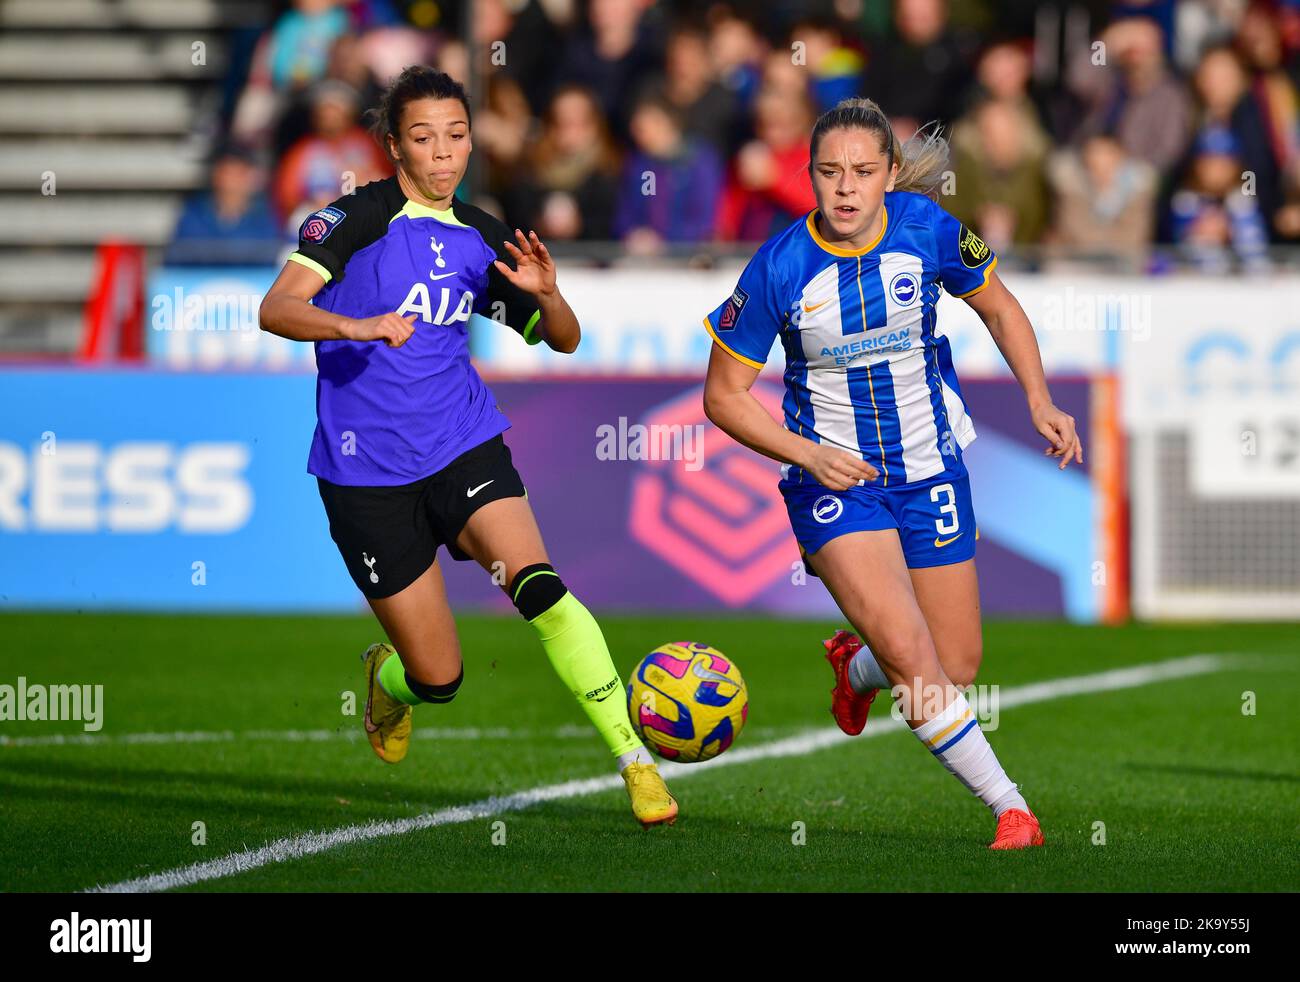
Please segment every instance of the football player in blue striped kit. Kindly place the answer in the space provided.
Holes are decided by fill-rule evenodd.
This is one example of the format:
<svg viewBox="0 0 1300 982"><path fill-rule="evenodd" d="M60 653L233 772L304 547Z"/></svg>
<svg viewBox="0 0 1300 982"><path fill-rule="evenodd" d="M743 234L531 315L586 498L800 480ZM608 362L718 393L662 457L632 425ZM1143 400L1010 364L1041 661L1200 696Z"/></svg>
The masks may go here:
<svg viewBox="0 0 1300 982"><path fill-rule="evenodd" d="M947 339L935 331L940 287L969 303L984 321L1025 393L1032 422L1061 466L1083 458L1073 419L1051 402L1032 326L995 272L996 258L985 243L932 200L948 162L948 143L929 128L901 146L881 108L868 99L849 99L819 117L811 139L810 173L818 208L764 244L746 266L732 295L704 320L714 341L703 399L710 420L741 443L782 463L780 486L801 551L867 645L845 630L824 644L836 678L831 711L845 733L860 733L877 690L891 687L913 732L940 762L992 810L998 822L992 849L1017 849L1044 843L1039 822L1001 766L960 689L972 682L983 654L974 552L978 535L962 451L976 435L963 401ZM784 426L775 422L749 391L777 338L786 352Z"/></svg>

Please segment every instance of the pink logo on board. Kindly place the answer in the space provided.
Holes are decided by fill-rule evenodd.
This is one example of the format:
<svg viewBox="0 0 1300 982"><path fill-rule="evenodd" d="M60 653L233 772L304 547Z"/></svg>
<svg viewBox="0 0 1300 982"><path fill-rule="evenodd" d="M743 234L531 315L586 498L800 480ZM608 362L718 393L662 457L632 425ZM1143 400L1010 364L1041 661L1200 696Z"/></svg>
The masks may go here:
<svg viewBox="0 0 1300 982"><path fill-rule="evenodd" d="M697 386L675 399L650 410L639 422L651 428L656 426L690 428L703 424L704 440L698 469L691 469L683 459L643 459L633 480L629 524L633 538L729 607L743 606L781 579L788 577L799 554L790 527L784 502L777 489L778 465L743 447L707 421L702 408L702 386ZM759 379L750 390L775 418L781 419L782 389Z"/></svg>

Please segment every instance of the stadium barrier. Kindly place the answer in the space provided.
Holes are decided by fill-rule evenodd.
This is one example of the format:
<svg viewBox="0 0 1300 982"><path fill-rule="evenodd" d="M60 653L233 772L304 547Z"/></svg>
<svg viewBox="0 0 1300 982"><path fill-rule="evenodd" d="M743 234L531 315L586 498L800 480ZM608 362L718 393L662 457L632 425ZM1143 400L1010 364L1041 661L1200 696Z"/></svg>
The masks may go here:
<svg viewBox="0 0 1300 982"><path fill-rule="evenodd" d="M1300 617L1300 333L1300 286L1285 279L1210 279L1008 274L1006 278L1033 321L1058 402L1065 377L1091 379L1086 404L1088 458L1087 502L1066 493L1050 509L1060 522L1071 508L1086 507L1089 548L1070 551L1089 577L1088 587L1065 588L1079 577L1049 575L1051 598L1018 603L999 585L989 609L1117 620L1126 616L1129 600L1140 617ZM676 376L683 392L703 374L710 342L698 319L729 293L740 265L709 270L564 270L564 289L584 323L584 344L572 357L525 345L511 332L476 317L472 330L477 362L487 372L533 382L501 382L501 391L551 378L564 385L618 384L621 399L660 376ZM267 381L246 374L241 384L283 400L286 386L310 386L313 348L258 331L255 312L276 269L166 267L153 273L146 292L145 339L149 360L158 367L226 372L275 370ZM980 458L994 456L998 434L1033 443L1017 392L1007 385L990 440L980 393L999 391L974 378L1008 378L1006 367L983 325L965 303L941 299L940 329L948 336L983 438L970 449L983 534L989 536L991 497L981 492ZM0 486L0 535L11 535L24 519L12 496L31 493L34 442L57 429L18 403L5 419L4 484ZM831 609L803 599L751 595L748 577L718 562L727 549L717 534L704 552L718 571L700 597L745 608L814 612ZM335 607L352 603L340 571L332 589L295 591L272 582L265 607ZM6 602L85 603L75 590L27 593L4 580ZM258 500L281 501L285 478L262 476L252 487ZM161 592L156 600L124 596L113 602L205 605L209 601ZM305 452L312 421L300 418L297 441L284 440L286 460ZM140 374L144 416L169 405ZM489 605L499 599L480 587L453 586L462 598ZM243 402L233 383L217 383L214 406ZM96 439L137 440L130 418ZM606 423L636 412L597 400ZM633 603L639 582L617 579L622 604ZM992 539L1016 538L1015 554L1035 557L1033 544L1003 531ZM73 405L92 406L66 380L56 383ZM770 360L763 379L779 386L780 355ZM246 590L228 597L231 607L258 603ZM629 489L607 472L597 477L623 495ZM64 413L65 432L76 432L84 422ZM557 438L548 431L528 440L529 448ZM550 464L540 458L528 478L533 482ZM286 419L311 411L309 395ZM180 426L172 442L198 439ZM257 434L250 424L243 431L246 450ZM123 419L120 398L105 404ZM601 424L578 415L575 427ZM672 577L690 579L668 560ZM37 496L35 513L50 503ZM528 424L516 415L516 434ZM313 492L305 508L318 509ZM673 513L691 512L678 501ZM653 296L654 304L628 301Z"/></svg>
<svg viewBox="0 0 1300 982"><path fill-rule="evenodd" d="M314 425L314 377L308 373L0 368L0 604L8 608L349 611L363 604L331 542L316 486L304 469ZM776 486L777 465L734 443L703 418L699 377L488 379L513 428L506 434L558 570L594 610L750 612L795 617L834 617L835 607L821 583L804 572ZM1123 570L1106 564L1124 553L1114 515L1116 454L1093 423L1097 384L1078 378L1054 381L1054 396L1079 422L1090 452L1086 466L1061 471L1041 453L1041 439L1031 432L1019 390L1011 380L968 381L964 390L980 437L967 449L980 536L979 563L984 609L991 614L1095 620L1122 615ZM449 595L458 609L512 610L489 574L472 564L446 560ZM761 379L755 390L771 411L779 410L780 385Z"/></svg>

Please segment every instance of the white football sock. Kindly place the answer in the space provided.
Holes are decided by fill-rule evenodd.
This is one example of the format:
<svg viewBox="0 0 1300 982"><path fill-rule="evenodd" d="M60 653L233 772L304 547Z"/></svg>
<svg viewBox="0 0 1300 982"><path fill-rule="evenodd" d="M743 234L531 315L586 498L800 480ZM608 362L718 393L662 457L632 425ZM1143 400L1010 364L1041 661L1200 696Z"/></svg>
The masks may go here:
<svg viewBox="0 0 1300 982"><path fill-rule="evenodd" d="M863 695L873 689L890 689L890 684L869 648L864 644L850 661L847 672L849 683L856 693Z"/></svg>
<svg viewBox="0 0 1300 982"><path fill-rule="evenodd" d="M644 745L619 756L617 766L620 773L631 763L638 763L642 764L653 763L653 759Z"/></svg>
<svg viewBox="0 0 1300 982"><path fill-rule="evenodd" d="M1028 811L1028 806L1016 786L1008 777L997 759L964 695L958 693L955 699L938 715L913 731L920 740L962 784L991 808L997 817L1012 807Z"/></svg>

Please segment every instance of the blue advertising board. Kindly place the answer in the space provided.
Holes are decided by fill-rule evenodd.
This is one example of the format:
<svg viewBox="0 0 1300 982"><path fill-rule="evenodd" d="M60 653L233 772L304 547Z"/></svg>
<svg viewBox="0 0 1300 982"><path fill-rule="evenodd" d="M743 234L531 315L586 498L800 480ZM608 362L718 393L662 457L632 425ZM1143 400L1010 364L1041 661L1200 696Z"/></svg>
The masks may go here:
<svg viewBox="0 0 1300 982"><path fill-rule="evenodd" d="M315 480L304 470L314 426L314 376L307 373L189 373L142 370L0 370L0 608L340 611L365 607L330 539ZM772 462L740 447L707 422L702 412L700 379L496 380L492 391L514 426L506 434L556 567L592 609L659 611L750 610L785 616L834 616L834 604L817 579L802 575ZM1097 619L1102 601L1093 577L1098 552L1096 490L1087 466L1060 471L1042 452L1014 382L968 382L964 390L980 436L966 451L980 533L978 552L983 606L989 613ZM441 556L453 606L510 611L509 603L487 574L472 563L454 563ZM1055 382L1056 401L1078 419L1087 446L1089 382ZM761 380L755 394L778 409L780 387Z"/></svg>

